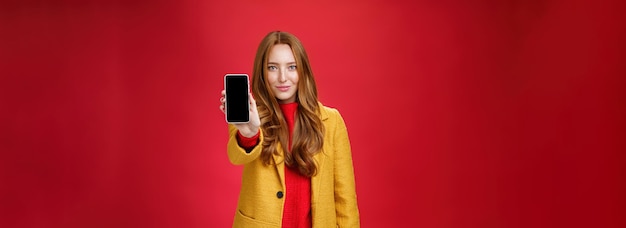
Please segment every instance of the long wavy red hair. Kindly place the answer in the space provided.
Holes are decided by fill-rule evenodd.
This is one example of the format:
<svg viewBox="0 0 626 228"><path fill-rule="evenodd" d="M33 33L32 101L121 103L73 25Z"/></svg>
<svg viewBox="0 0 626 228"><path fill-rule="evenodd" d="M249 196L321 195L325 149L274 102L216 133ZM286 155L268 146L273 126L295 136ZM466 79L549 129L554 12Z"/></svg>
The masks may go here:
<svg viewBox="0 0 626 228"><path fill-rule="evenodd" d="M323 148L324 128L320 115L320 106L318 101L316 85L307 55L301 42L293 35L287 32L275 31L265 36L259 45L254 62L252 82L252 92L256 101L264 137L260 158L267 165L272 164L272 154L280 155L278 148L279 143L284 152L284 161L287 166L296 168L301 174L309 177L314 176L318 169L313 156ZM267 79L267 64L271 48L278 44L286 44L290 46L295 58L297 71L299 79L297 87L296 100L298 104L295 120L291 151L288 150L289 134L288 126L280 108L278 101L273 92Z"/></svg>

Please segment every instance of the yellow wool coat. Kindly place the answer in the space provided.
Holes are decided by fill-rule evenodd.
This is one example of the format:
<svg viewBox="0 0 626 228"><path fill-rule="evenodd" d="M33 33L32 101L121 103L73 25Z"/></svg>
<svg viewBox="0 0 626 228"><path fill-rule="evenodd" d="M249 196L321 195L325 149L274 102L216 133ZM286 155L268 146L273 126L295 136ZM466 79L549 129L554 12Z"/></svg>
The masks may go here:
<svg viewBox="0 0 626 228"><path fill-rule="evenodd" d="M355 188L354 174L350 144L345 123L338 110L320 105L320 113L325 129L323 149L314 156L318 169L316 175L311 178L311 202L312 224L314 228L343 227L359 227L360 223ZM274 164L264 165L260 158L263 136L261 131L259 144L249 153L239 146L236 138L237 130L234 126L229 125L229 138L227 150L229 160L235 165L244 165L241 188L237 209L234 218L233 227L281 227L284 202L285 197L289 197L289 192L285 192L283 155L273 155ZM282 148L278 145L278 151L284 152Z"/></svg>

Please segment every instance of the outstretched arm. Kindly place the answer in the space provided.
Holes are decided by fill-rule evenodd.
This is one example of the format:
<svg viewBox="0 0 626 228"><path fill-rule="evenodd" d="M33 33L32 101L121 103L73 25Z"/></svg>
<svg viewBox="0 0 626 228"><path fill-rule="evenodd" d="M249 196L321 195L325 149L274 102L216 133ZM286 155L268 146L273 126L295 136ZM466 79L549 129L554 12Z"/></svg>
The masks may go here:
<svg viewBox="0 0 626 228"><path fill-rule="evenodd" d="M227 146L228 156L231 163L239 165L240 164L244 164L252 161L260 155L261 147L257 145L253 145L253 147L249 149L250 143L243 145L240 144L238 138L242 136L247 138L258 137L258 141L262 142L263 138L260 129L260 121L256 104L256 102L251 94L249 94L249 116L250 121L246 123L228 124L229 138ZM220 101L221 102L220 109L225 114L225 91L222 89Z"/></svg>

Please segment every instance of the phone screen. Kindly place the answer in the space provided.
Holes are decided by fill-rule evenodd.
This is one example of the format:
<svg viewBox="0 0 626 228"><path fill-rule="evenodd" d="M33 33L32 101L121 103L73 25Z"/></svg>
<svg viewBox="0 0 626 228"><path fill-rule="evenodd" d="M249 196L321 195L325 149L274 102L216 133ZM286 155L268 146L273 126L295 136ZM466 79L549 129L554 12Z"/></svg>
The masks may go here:
<svg viewBox="0 0 626 228"><path fill-rule="evenodd" d="M249 111L248 90L249 92L248 83L248 75L242 74L227 74L225 77L226 105L225 103L226 116L226 120L230 123L245 122L249 122Z"/></svg>

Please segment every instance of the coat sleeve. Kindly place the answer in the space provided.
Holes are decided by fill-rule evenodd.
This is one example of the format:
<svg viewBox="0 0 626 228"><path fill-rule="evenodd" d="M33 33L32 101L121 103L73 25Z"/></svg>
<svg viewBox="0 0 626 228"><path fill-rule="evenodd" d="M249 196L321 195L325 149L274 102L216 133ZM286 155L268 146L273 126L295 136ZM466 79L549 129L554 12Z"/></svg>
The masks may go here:
<svg viewBox="0 0 626 228"><path fill-rule="evenodd" d="M335 150L334 167L335 204L338 227L359 227L360 223L355 184L354 169L352 159L351 148L347 130L345 123L339 112L335 110L335 114L337 118L334 136L334 146Z"/></svg>
<svg viewBox="0 0 626 228"><path fill-rule="evenodd" d="M238 144L237 137L238 129L230 123L228 126L229 133L229 137L227 147L228 158L232 164L239 165L245 164L255 160L260 156L262 147L261 145L263 141L263 134L260 130L259 138L259 142L251 151L247 151Z"/></svg>

